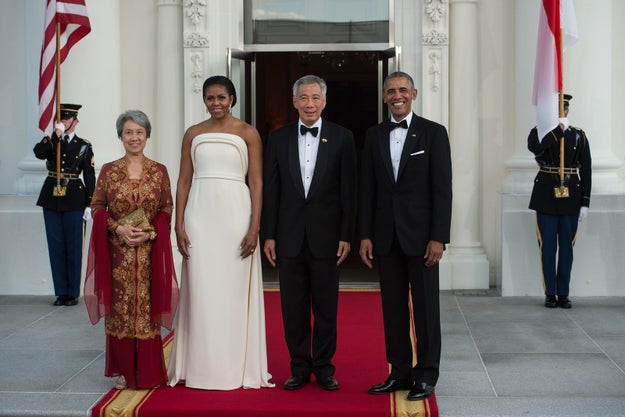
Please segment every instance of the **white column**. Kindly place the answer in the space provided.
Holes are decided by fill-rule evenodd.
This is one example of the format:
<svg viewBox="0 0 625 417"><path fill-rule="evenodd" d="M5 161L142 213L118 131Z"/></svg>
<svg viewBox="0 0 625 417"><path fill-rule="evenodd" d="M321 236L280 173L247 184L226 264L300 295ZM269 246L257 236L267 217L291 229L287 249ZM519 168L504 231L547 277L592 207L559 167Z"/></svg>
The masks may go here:
<svg viewBox="0 0 625 417"><path fill-rule="evenodd" d="M618 1L575 0L575 4L580 40L565 51L563 62L564 91L573 95L569 117L571 125L581 127L588 135L593 161L593 181L589 217L579 225L571 281L571 296L606 295L625 295L625 284L621 278L625 265L625 259L622 255L623 240L618 233L614 233L614 225L625 223L625 183L618 175L618 169L623 166L621 158L615 156L615 150L623 142L614 129L622 111L621 99L614 94L623 89L623 80L612 73L618 57L614 43L622 44L623 37L618 26ZM527 149L527 135L536 122L535 112L531 102L540 0L534 0L529 8L527 0L516 0L516 6L515 109L516 119L514 129L515 151L506 164L510 170L502 188L501 285L502 295L543 295L539 255L535 230L535 212L527 208L537 168L533 156Z"/></svg>
<svg viewBox="0 0 625 417"><path fill-rule="evenodd" d="M449 27L449 8L445 0L437 0L430 2L424 2L421 13L422 31L421 38L422 46L420 60L413 65L415 69L415 76L421 76L421 83L417 87L422 104L421 109L416 111L424 117L437 122L449 128L449 37L448 33ZM440 289L452 289L452 268L448 260L447 252L443 257L440 264ZM410 39L413 25L403 21L400 39ZM399 13L398 22L405 14ZM401 4L397 7L406 7ZM408 63L413 64L409 59Z"/></svg>
<svg viewBox="0 0 625 417"><path fill-rule="evenodd" d="M450 5L450 61L452 65L450 71L450 137L452 149L453 177L453 203L451 241L449 248L448 260L451 265L451 289L489 289L489 264L480 239L481 187L481 164L482 146L479 135L479 87L478 60L479 55L477 27L477 0L451 0Z"/></svg>
<svg viewBox="0 0 625 417"><path fill-rule="evenodd" d="M613 1L579 1L575 3L580 40L566 51L563 62L564 90L573 95L569 115L571 125L581 127L588 136L592 155L593 169L593 181L592 188L593 194L625 194L625 182L617 176L617 169L623 165L622 157L617 158L614 153L615 142L624 140L613 129L613 119L622 116L614 112L614 102L623 100L623 96L614 96L618 89L615 82L620 76L613 73L615 67L613 63L615 56L614 48L621 48L622 44L617 41L615 25L618 20L613 11ZM615 19L611 25L609 18ZM591 211L593 205L591 200Z"/></svg>
<svg viewBox="0 0 625 417"><path fill-rule="evenodd" d="M243 1L211 1L207 2L193 1L184 3L184 86L185 122L186 126L198 123L208 117L202 98L202 84L208 77L218 75L227 75L227 48L243 49ZM239 117L239 112L245 100L241 91L237 91L238 95L238 102L233 111L234 116ZM232 81L237 85L237 79Z"/></svg>
<svg viewBox="0 0 625 417"><path fill-rule="evenodd" d="M111 145L111 137L115 137L114 122L117 116L120 102L119 14L119 1L115 0L104 2L93 2L88 5L88 10L92 31L73 47L61 67L61 102L82 104L83 108L79 112L79 124L76 129L77 135L90 141L93 145L96 163L98 167L104 162L119 157L119 149ZM16 183L17 193L37 194L46 175L45 165L30 153L17 165L23 175ZM32 146L38 137L32 137ZM97 30L106 27L107 31ZM44 136L40 131L39 139ZM42 7L41 12L43 17L44 10ZM93 51L99 51L95 56ZM40 30L43 30L43 22Z"/></svg>
<svg viewBox="0 0 625 417"><path fill-rule="evenodd" d="M184 120L183 51L183 31L182 0L158 0L157 6L156 83L157 87L156 98L156 122L155 131L156 159L167 166L174 192L179 169L181 140L185 129Z"/></svg>
<svg viewBox="0 0 625 417"><path fill-rule="evenodd" d="M591 0L577 0L575 6L580 40L564 51L563 64L564 91L573 95L569 117L571 125L581 127L587 133L590 143L593 161L593 194L625 194L625 184L616 171L623 165L622 159L615 156L614 151L616 142L621 139L613 135L614 102L621 99L613 95L615 91L613 71L614 63L613 42L619 37L609 19L614 18L612 1L595 2ZM527 194L531 192L536 165L532 156L527 149L527 135L536 122L535 110L531 104L538 20L539 2L534 0L534 7L528 7L527 0L517 0L515 12L516 20L516 65L517 73L515 97L515 107L517 111L517 123L515 127L515 153L505 162L510 171L503 185L503 194Z"/></svg>
<svg viewBox="0 0 625 417"><path fill-rule="evenodd" d="M119 0L102 2L89 2L88 10L92 31L74 46L61 67L61 101L84 105L79 114L78 135L92 142L97 168L104 162L119 158L120 153L115 136L114 122L118 114L120 103L120 77L119 34ZM12 237L10 246L0 243L0 249L7 262L0 258L2 265L8 265L8 270L0 286L0 294L23 294L44 295L53 293L43 219L41 208L34 205L46 175L45 163L34 158L31 151L35 141L43 137L43 133L37 130L37 135L29 138L29 152L17 165L20 175L16 183L16 194L30 194L26 196L16 195L2 200L0 214L0 224L7 225L3 232ZM30 22L31 12L37 14L38 28L32 32L38 39L27 44L33 50L40 51L45 2L29 2L22 20ZM86 228L84 248L89 243L91 225L89 221ZM29 262L12 262L23 258L24 253L28 253ZM37 71L30 81L38 84L38 64ZM83 253L83 277L86 264L86 249ZM34 126L38 123L38 117L33 117ZM34 89L26 92L38 91L35 83ZM36 102L36 93L30 97ZM33 106L34 113L37 108Z"/></svg>

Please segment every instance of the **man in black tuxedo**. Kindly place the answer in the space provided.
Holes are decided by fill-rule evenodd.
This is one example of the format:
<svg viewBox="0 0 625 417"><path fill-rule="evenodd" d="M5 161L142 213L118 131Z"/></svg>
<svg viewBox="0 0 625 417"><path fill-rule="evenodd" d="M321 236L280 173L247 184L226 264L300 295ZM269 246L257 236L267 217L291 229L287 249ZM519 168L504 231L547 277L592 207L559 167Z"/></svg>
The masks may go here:
<svg viewBox="0 0 625 417"><path fill-rule="evenodd" d="M325 390L338 390L332 359L336 350L339 277L339 266L348 255L354 228L356 189L355 146L352 132L320 117L326 103L327 86L324 80L314 75L307 75L297 80L293 87L293 104L299 114L299 120L270 133L266 147L264 165L264 195L263 222L264 252L271 266L278 264L282 313L286 341L290 356L291 377L283 384L286 390L297 390L310 381L311 372L315 374L317 383ZM311 306L315 327L311 329Z"/></svg>
<svg viewBox="0 0 625 417"><path fill-rule="evenodd" d="M385 381L370 388L369 394L382 394L400 390L410 390L407 400L423 400L432 393L438 379L441 345L439 295L439 263L450 234L452 197L452 177L450 147L446 129L441 125L418 116L412 112L411 106L418 94L411 77L406 73L394 72L385 79L382 96L392 116L391 120L372 127L367 132L363 155L359 207L360 211L359 224L361 238L360 257L369 268L373 267L374 253L378 266L382 301L387 361L391 364L391 373ZM413 366L413 347L410 335L410 298L412 302L414 326L416 337L416 366Z"/></svg>

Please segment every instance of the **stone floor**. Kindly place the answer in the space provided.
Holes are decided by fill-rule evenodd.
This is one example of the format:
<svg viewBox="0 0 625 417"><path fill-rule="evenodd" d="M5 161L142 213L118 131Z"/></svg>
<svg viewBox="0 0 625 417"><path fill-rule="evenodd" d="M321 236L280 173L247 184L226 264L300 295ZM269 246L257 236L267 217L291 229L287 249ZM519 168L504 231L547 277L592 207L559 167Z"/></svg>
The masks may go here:
<svg viewBox="0 0 625 417"><path fill-rule="evenodd" d="M573 309L544 309L541 297L501 297L492 292L442 292L441 297L441 316L443 335L443 347L440 379L436 390L441 416L568 416L625 416L625 297L572 297ZM0 296L0 416L49 416L53 417L90 416L90 408L112 387L114 380L103 377L105 341L102 324L90 325L83 302L75 307L52 307L53 297L31 296Z"/></svg>

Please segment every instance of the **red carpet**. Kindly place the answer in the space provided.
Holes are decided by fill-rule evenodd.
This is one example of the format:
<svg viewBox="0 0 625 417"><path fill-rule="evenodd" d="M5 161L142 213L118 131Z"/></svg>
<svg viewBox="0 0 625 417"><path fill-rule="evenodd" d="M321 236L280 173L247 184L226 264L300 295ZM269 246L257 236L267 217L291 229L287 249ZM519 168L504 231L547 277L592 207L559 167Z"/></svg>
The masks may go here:
<svg viewBox="0 0 625 417"><path fill-rule="evenodd" d="M241 389L230 391L210 391L190 389L180 385L175 387L163 387L153 390L112 390L92 409L92 417L132 416L137 417L229 417L320 417L343 417L348 416L371 417L438 417L438 408L434 396L423 402L409 402L404 400L406 392L399 392L392 395L371 395L366 392L369 386L383 380L389 371L385 360L382 319L379 291L342 291L339 298L338 345L335 357L336 377L341 388L337 391L328 392L321 389L314 382L297 391L286 391L282 389L283 382L290 376L288 354L284 340L280 309L279 295L277 291L265 291L266 320L268 351L268 365L275 388ZM168 337L165 343L166 357L168 358L172 339Z"/></svg>

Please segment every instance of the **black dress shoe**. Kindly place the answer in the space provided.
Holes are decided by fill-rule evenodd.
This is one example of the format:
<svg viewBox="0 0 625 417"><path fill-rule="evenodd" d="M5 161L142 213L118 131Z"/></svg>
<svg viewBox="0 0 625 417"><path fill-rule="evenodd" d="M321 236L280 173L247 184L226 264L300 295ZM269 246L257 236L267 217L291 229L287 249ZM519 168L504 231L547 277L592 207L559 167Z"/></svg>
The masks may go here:
<svg viewBox="0 0 625 417"><path fill-rule="evenodd" d="M544 306L547 308L556 308L558 305L557 301L555 296L551 295L547 295L545 299Z"/></svg>
<svg viewBox="0 0 625 417"><path fill-rule="evenodd" d="M560 308L569 309L573 306L572 305L569 299L565 296L559 296L558 299L557 304Z"/></svg>
<svg viewBox="0 0 625 417"><path fill-rule="evenodd" d="M302 388L304 384L309 382L310 381L310 377L306 377L294 375L287 379L287 380L284 384L284 389L287 390L296 390Z"/></svg>
<svg viewBox="0 0 625 417"><path fill-rule="evenodd" d="M65 301L65 306L74 306L78 304L78 298L76 297L68 297Z"/></svg>
<svg viewBox="0 0 625 417"><path fill-rule="evenodd" d="M409 392L407 396L407 400L412 401L416 401L423 400L427 398L434 392L435 386L428 384L424 382L420 382L415 384Z"/></svg>
<svg viewBox="0 0 625 417"><path fill-rule="evenodd" d="M57 306L65 305L66 301L66 296L58 296L52 305Z"/></svg>
<svg viewBox="0 0 625 417"><path fill-rule="evenodd" d="M393 392L399 390L408 390L412 388L412 381L407 379L388 379L383 382L379 384L373 386L368 389L368 393L373 394L384 394Z"/></svg>
<svg viewBox="0 0 625 417"><path fill-rule="evenodd" d="M340 389L337 381L334 377L335 376L329 376L327 377L317 378L316 382L322 389L330 391L336 390Z"/></svg>

